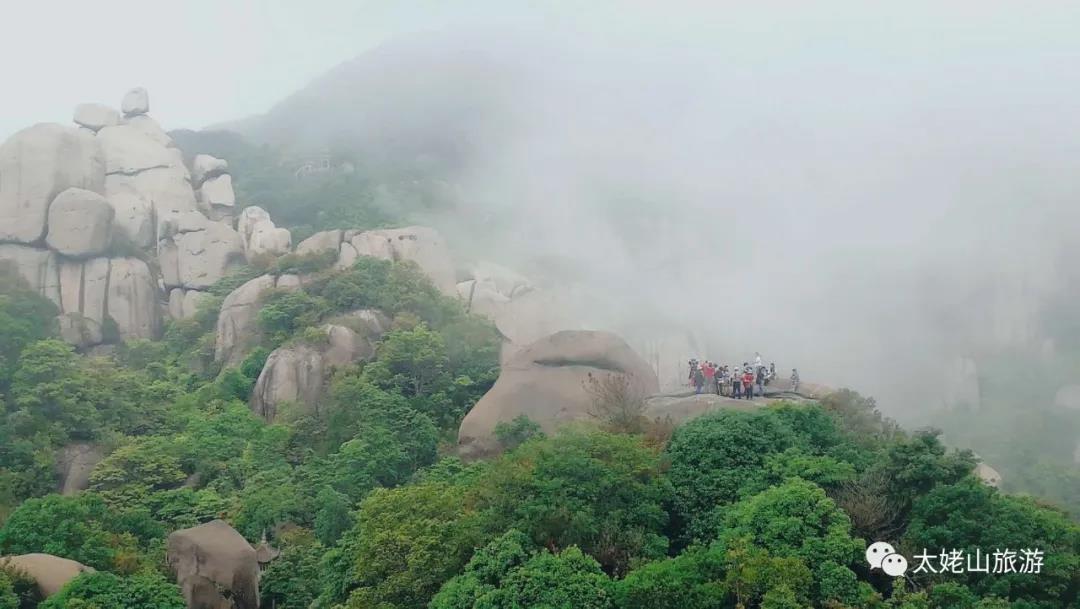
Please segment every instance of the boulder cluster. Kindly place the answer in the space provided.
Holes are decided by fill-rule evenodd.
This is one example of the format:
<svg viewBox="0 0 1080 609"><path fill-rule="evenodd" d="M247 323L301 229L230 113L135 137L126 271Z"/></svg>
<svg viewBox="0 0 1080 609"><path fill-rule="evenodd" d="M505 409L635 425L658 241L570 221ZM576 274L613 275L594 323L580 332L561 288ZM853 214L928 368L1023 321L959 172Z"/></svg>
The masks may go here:
<svg viewBox="0 0 1080 609"><path fill-rule="evenodd" d="M189 169L172 139L149 114L149 94L139 87L125 94L119 111L101 104L81 104L74 110L74 127L44 122L19 131L0 146L0 261L7 261L36 290L59 307L61 337L81 349L132 338L154 338L160 333L164 315L183 317L192 314L202 291L244 261L248 243L234 228L236 199L225 161L200 154ZM288 237L274 228L275 239L287 247Z"/></svg>

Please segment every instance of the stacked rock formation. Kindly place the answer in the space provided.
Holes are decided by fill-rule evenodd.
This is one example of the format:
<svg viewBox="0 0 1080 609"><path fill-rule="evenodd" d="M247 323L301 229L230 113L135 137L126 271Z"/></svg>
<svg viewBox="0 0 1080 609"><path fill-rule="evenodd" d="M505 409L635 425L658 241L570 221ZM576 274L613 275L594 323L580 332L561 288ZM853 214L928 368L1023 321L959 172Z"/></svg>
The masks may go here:
<svg viewBox="0 0 1080 609"><path fill-rule="evenodd" d="M222 520L215 520L208 523L170 533L167 542L167 561L190 609L257 609L259 605L259 570L255 549L234 529Z"/></svg>
<svg viewBox="0 0 1080 609"><path fill-rule="evenodd" d="M81 104L74 110L74 128L45 122L17 132L0 147L0 260L12 265L31 287L59 307L61 337L80 348L134 338L154 338L160 333L164 315L181 318L193 315L207 288L245 262L245 258L262 253L280 255L288 252L292 241L287 230L275 227L266 212L256 207L244 215L241 235L234 226L236 199L226 161L206 155L196 156L189 169L171 138L149 114L149 94L139 87L125 94L119 111L100 104Z"/></svg>

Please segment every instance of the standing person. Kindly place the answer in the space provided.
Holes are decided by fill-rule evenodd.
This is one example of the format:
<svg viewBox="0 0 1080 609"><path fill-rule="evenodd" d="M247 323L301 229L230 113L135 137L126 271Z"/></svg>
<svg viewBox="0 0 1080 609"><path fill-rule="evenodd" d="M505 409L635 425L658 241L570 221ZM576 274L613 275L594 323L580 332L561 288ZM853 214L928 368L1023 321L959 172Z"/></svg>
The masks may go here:
<svg viewBox="0 0 1080 609"><path fill-rule="evenodd" d="M797 393L798 391L800 381L800 377L797 369L793 368L791 376L791 383L792 387L791 391Z"/></svg>
<svg viewBox="0 0 1080 609"><path fill-rule="evenodd" d="M715 365L710 361L706 361L703 370L705 378L705 391L712 392L714 388L716 369Z"/></svg>
<svg viewBox="0 0 1080 609"><path fill-rule="evenodd" d="M702 368L699 366L695 368L693 375L693 382L695 389L695 394L700 394L704 385L705 381L705 377Z"/></svg>
<svg viewBox="0 0 1080 609"><path fill-rule="evenodd" d="M742 376L742 389L744 397L748 400L753 399L753 386L755 377L753 372L748 368L746 368Z"/></svg>
<svg viewBox="0 0 1080 609"><path fill-rule="evenodd" d="M741 397L741 379L738 367L733 367L731 375L731 397L738 399Z"/></svg>
<svg viewBox="0 0 1080 609"><path fill-rule="evenodd" d="M696 358L691 358L688 362L689 371L688 376L688 385L692 386L694 377L695 371L697 367L697 362Z"/></svg>
<svg viewBox="0 0 1080 609"><path fill-rule="evenodd" d="M763 367L763 361L761 356L759 352L755 352L755 369Z"/></svg>
<svg viewBox="0 0 1080 609"><path fill-rule="evenodd" d="M764 396L764 387L766 379L766 370L763 366L757 369L756 378L756 395Z"/></svg>
<svg viewBox="0 0 1080 609"><path fill-rule="evenodd" d="M776 369L775 362L771 362L769 367L769 371L768 375L766 379L766 385L774 379L776 378Z"/></svg>
<svg viewBox="0 0 1080 609"><path fill-rule="evenodd" d="M721 396L723 395L725 385L727 381L726 374L726 366L719 366L716 373L716 381L715 385L716 391L716 395Z"/></svg>

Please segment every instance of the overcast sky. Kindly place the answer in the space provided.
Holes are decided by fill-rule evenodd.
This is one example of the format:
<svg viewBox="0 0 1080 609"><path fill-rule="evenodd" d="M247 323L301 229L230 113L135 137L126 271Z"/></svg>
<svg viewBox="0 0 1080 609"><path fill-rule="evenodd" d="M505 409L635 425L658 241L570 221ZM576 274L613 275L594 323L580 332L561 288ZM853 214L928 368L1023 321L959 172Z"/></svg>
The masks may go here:
<svg viewBox="0 0 1080 609"><path fill-rule="evenodd" d="M197 127L259 113L328 69L396 35L457 25L511 24L517 27L581 29L596 37L684 46L710 44L721 38L746 38L746 54L790 53L805 45L845 52L864 47L872 60L888 60L890 53L903 50L908 61L925 41L923 61L933 62L937 54L955 45L984 46L990 53L1007 47L1018 56L1076 51L1078 3L1028 2L877 3L843 2L752 2L732 3L673 0L667 2L523 0L191 0L176 2L135 0L39 0L35 2L4 2L4 17L0 22L0 57L4 57L0 105L0 137L38 121L67 121L75 103L98 100L116 106L125 90L138 84L150 89L153 113L166 128Z"/></svg>

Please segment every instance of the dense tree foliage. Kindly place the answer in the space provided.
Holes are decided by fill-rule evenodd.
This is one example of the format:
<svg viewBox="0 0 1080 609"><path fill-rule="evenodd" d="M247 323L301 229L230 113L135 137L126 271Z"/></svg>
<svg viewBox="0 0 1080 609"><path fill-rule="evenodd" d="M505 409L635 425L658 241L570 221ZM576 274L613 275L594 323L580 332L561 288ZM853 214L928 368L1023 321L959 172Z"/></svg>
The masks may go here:
<svg viewBox="0 0 1080 609"><path fill-rule="evenodd" d="M500 336L489 321L466 314L460 303L441 294L414 264L362 258L350 269L334 269L328 256L292 256L253 264L211 287L194 317L169 323L163 340L126 342L105 358L78 353L55 338L54 308L15 279L0 282L0 554L47 553L84 562L99 572L79 576L41 608L182 607L164 563L165 537L172 531L223 518L251 542L265 535L281 552L260 577L264 606L285 609L516 609L528 607L607 609L857 609L1045 609L1076 606L1080 592L1080 531L1072 514L986 487L971 476L975 456L948 448L936 430L905 431L879 413L873 400L846 389L815 403L780 403L750 411L717 411L657 434L658 425L578 425L548 435L525 416L499 425L495 432L504 452L485 461L466 463L452 456L456 428L498 375ZM317 345L325 323L350 324L348 312L376 308L392 321L370 360L332 370L322 398L313 404L282 404L271 423L255 415L248 404L252 388L273 349L302 342ZM1041 575L912 574L896 581L864 563L863 551L872 540L889 540L910 559L924 548L990 552L998 546L1041 548L1046 556ZM260 296L255 325L239 365L223 368L214 358L214 330L223 297L258 274L304 273L302 290L271 290ZM84 491L70 496L55 495L68 448L101 452ZM19 574L0 570L0 609L32 609L34 586ZM1041 474L1051 500L1077 492L1067 471L1049 468ZM1029 471L1050 465L1032 458Z"/></svg>

